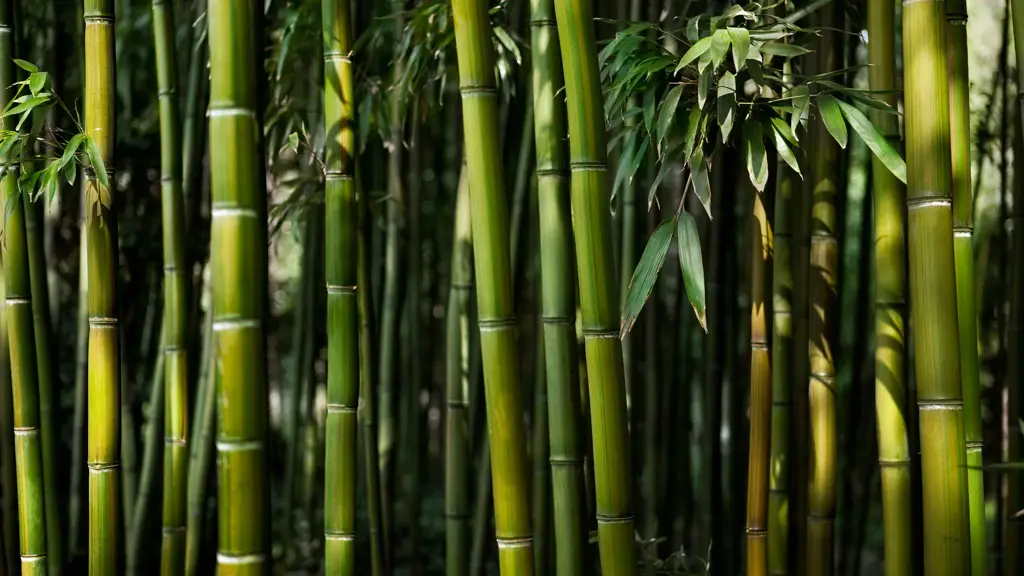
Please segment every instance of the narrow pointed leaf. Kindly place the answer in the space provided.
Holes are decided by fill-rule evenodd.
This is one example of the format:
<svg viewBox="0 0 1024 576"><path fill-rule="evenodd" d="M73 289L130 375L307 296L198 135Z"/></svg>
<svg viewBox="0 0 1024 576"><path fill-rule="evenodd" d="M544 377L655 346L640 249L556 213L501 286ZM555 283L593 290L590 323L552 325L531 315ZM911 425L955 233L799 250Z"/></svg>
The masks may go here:
<svg viewBox="0 0 1024 576"><path fill-rule="evenodd" d="M644 126L649 136L653 133L653 126L656 108L656 88L651 88L645 91L643 99L643 108Z"/></svg>
<svg viewBox="0 0 1024 576"><path fill-rule="evenodd" d="M727 27L731 40L733 61L737 72L741 70L747 59L750 47L750 34L748 30L744 28Z"/></svg>
<svg viewBox="0 0 1024 576"><path fill-rule="evenodd" d="M684 285L688 299L703 330L707 333L706 302L705 281L700 241L695 220L691 214L684 210L678 215L676 233L677 249Z"/></svg>
<svg viewBox="0 0 1024 576"><path fill-rule="evenodd" d="M711 37L707 37L696 41L686 52L685 52L674 72L677 73L685 67L695 61L711 48Z"/></svg>
<svg viewBox="0 0 1024 576"><path fill-rule="evenodd" d="M712 218L711 207L711 193L709 177L707 165L704 158L702 149L698 146L695 150L689 162L691 177L695 192L702 204L710 219Z"/></svg>
<svg viewBox="0 0 1024 576"><path fill-rule="evenodd" d="M811 53L811 51L801 46L794 44L790 44L778 42L765 42L759 46L760 50L763 54L774 55L789 58Z"/></svg>
<svg viewBox="0 0 1024 576"><path fill-rule="evenodd" d="M747 170L752 183L759 192L763 192L768 180L768 167L767 156L760 127L756 122L746 121L743 126L744 145L745 149Z"/></svg>
<svg viewBox="0 0 1024 576"><path fill-rule="evenodd" d="M791 130L794 138L799 139L798 128L801 122L805 120L810 104L810 97L809 88L805 85L798 85L793 87L791 91L792 103L794 111L790 119Z"/></svg>
<svg viewBox="0 0 1024 576"><path fill-rule="evenodd" d="M736 100L736 80L734 75L729 72L724 72L719 80L716 100L718 121L721 133L722 142L726 143L734 123L735 118Z"/></svg>
<svg viewBox="0 0 1024 576"><path fill-rule="evenodd" d="M698 107L702 109L707 99L713 79L713 68L709 66L704 69L698 80Z"/></svg>
<svg viewBox="0 0 1024 576"><path fill-rule="evenodd" d="M825 127L840 146L841 148L845 149L848 140L848 136L845 122L841 111L835 98L826 94L822 94L817 97L818 107L822 117Z"/></svg>
<svg viewBox="0 0 1024 576"><path fill-rule="evenodd" d="M671 220L664 220L650 237L630 281L626 298L623 307L620 329L620 337L624 337L632 328L638 316L650 294L664 264L667 252L675 232L675 223Z"/></svg>
<svg viewBox="0 0 1024 576"><path fill-rule="evenodd" d="M800 167L795 155L788 143L785 135L780 132L779 125L784 126L788 131L788 126L784 123L776 124L773 119L772 125L767 127L772 134L776 150L780 157L802 178Z"/></svg>
<svg viewBox="0 0 1024 576"><path fill-rule="evenodd" d="M719 29L711 37L711 44L709 52L713 68L717 69L723 62L729 50L731 39L728 30L724 29Z"/></svg>
<svg viewBox="0 0 1024 576"><path fill-rule="evenodd" d="M853 130L858 134L868 147L882 162L901 182L906 183L906 165L904 160L892 146L875 128L859 109L852 105L842 101L838 101L840 108Z"/></svg>
<svg viewBox="0 0 1024 576"><path fill-rule="evenodd" d="M661 144L674 118L683 89L682 85L676 84L668 93L660 108L655 130L656 147L659 157L661 152Z"/></svg>

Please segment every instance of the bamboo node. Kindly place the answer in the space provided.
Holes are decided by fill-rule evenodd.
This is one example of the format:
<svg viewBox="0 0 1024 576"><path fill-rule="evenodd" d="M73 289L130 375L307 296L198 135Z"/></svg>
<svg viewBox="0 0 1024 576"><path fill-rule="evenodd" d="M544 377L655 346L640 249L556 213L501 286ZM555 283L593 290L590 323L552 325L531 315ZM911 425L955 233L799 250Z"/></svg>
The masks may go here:
<svg viewBox="0 0 1024 576"><path fill-rule="evenodd" d="M162 534L166 536L172 536L186 532L186 526L162 526Z"/></svg>
<svg viewBox="0 0 1024 576"><path fill-rule="evenodd" d="M158 98L167 97L174 97L177 93L177 89L173 88L169 88L159 89L157 92Z"/></svg>
<svg viewBox="0 0 1024 576"><path fill-rule="evenodd" d="M954 237L962 237L971 238L973 234L973 228L969 226L955 226L953 229L953 233Z"/></svg>
<svg viewBox="0 0 1024 576"><path fill-rule="evenodd" d="M607 162L585 161L574 161L570 163L570 170L573 172L607 172Z"/></svg>
<svg viewBox="0 0 1024 576"><path fill-rule="evenodd" d="M617 330L584 329L583 334L585 339L589 338L596 339L619 339L620 332Z"/></svg>
<svg viewBox="0 0 1024 576"><path fill-rule="evenodd" d="M966 453L976 453L981 454L983 451L983 441L967 441L966 444Z"/></svg>
<svg viewBox="0 0 1024 576"><path fill-rule="evenodd" d="M90 13L85 13L83 19L86 24L95 23L99 24L104 23L114 24L115 18L113 14L98 13L94 12L88 12Z"/></svg>
<svg viewBox="0 0 1024 576"><path fill-rule="evenodd" d="M493 97L497 95L497 91L495 87L482 85L469 85L465 86L460 86L460 92L463 98L471 97Z"/></svg>
<svg viewBox="0 0 1024 576"><path fill-rule="evenodd" d="M265 561L265 555L261 553L247 554L237 554L221 552L217 552L217 560L218 564L236 565L261 564Z"/></svg>
<svg viewBox="0 0 1024 576"><path fill-rule="evenodd" d="M235 441L218 441L216 443L217 452L231 452L254 451L261 451L264 447L264 442L261 440Z"/></svg>
<svg viewBox="0 0 1024 576"><path fill-rule="evenodd" d="M228 319L214 320L212 328L214 332L233 330L256 329L262 328L260 319L242 318L232 318Z"/></svg>
<svg viewBox="0 0 1024 576"><path fill-rule="evenodd" d="M89 323L90 327L101 328L116 328L118 325L118 319L115 317L91 316L89 318Z"/></svg>
<svg viewBox="0 0 1024 576"><path fill-rule="evenodd" d="M329 52L324 52L324 62L336 62L351 63L351 58L350 53L344 53L333 51Z"/></svg>
<svg viewBox="0 0 1024 576"><path fill-rule="evenodd" d="M761 351L770 351L770 346L767 342L763 341L751 341L750 345L752 350Z"/></svg>
<svg viewBox="0 0 1024 576"><path fill-rule="evenodd" d="M22 564L32 564L41 563L45 562L47 558L46 554L40 554L36 555L27 553L23 553L20 557Z"/></svg>
<svg viewBox="0 0 1024 576"><path fill-rule="evenodd" d="M355 414L357 410L355 407L348 406L341 404L332 403L328 403L326 406L327 413L330 414Z"/></svg>
<svg viewBox="0 0 1024 576"><path fill-rule="evenodd" d="M907 199L907 204L908 210L914 210L923 208L946 207L952 208L952 201L950 197L922 197L920 198Z"/></svg>
<svg viewBox="0 0 1024 576"><path fill-rule="evenodd" d="M164 439L165 446L179 446L184 447L188 445L187 439L181 437L171 436L166 436Z"/></svg>
<svg viewBox="0 0 1024 576"><path fill-rule="evenodd" d="M14 434L17 436L38 436L40 432L39 426L25 427L19 427L15 426L14 429Z"/></svg>
<svg viewBox="0 0 1024 576"><path fill-rule="evenodd" d="M351 173L341 170L327 170L325 174L325 178L327 182L338 181L353 181L353 176Z"/></svg>
<svg viewBox="0 0 1024 576"><path fill-rule="evenodd" d="M571 175L564 170L562 170L555 168L540 168L535 171L538 177L568 177Z"/></svg>
<svg viewBox="0 0 1024 576"><path fill-rule="evenodd" d="M90 474L103 474L109 472L116 472L119 468L119 462L102 463L94 462L87 463Z"/></svg>
<svg viewBox="0 0 1024 576"><path fill-rule="evenodd" d="M357 290L357 286L353 285L338 285L326 284L326 290L328 294L356 294Z"/></svg>
<svg viewBox="0 0 1024 576"><path fill-rule="evenodd" d="M879 458L878 460L878 464L880 468L897 468L908 467L910 464L910 459L908 458L889 459Z"/></svg>
<svg viewBox="0 0 1024 576"><path fill-rule="evenodd" d="M354 532L342 531L325 531L324 535L326 540L342 541L349 542L354 542L356 536Z"/></svg>
<svg viewBox="0 0 1024 576"><path fill-rule="evenodd" d="M553 466L564 466L569 467L582 466L584 462L582 458L558 457L549 457L549 463Z"/></svg>
<svg viewBox="0 0 1024 576"><path fill-rule="evenodd" d="M247 108L234 106L227 106L223 107L212 107L208 109L207 116L211 118L216 117L243 116L255 118L255 113L251 108Z"/></svg>
<svg viewBox="0 0 1024 576"><path fill-rule="evenodd" d="M226 217L238 217L259 218L259 213L256 209L234 206L214 206L211 210L211 219Z"/></svg>
<svg viewBox="0 0 1024 576"><path fill-rule="evenodd" d="M529 21L531 27L557 27L557 21L554 19L533 19Z"/></svg>
<svg viewBox="0 0 1024 576"><path fill-rule="evenodd" d="M533 542L533 535L517 537L497 537L496 540L499 549L511 549L531 547Z"/></svg>
<svg viewBox="0 0 1024 576"><path fill-rule="evenodd" d="M597 513L596 516L598 524L619 524L634 523L634 514L609 514Z"/></svg>
<svg viewBox="0 0 1024 576"><path fill-rule="evenodd" d="M918 401L918 407L919 411L962 411L963 407L963 403L962 400L933 400L929 401Z"/></svg>
<svg viewBox="0 0 1024 576"><path fill-rule="evenodd" d="M564 324L573 325L576 319L575 317L559 316L548 316L544 315L546 316L542 316L542 323L546 325L566 325Z"/></svg>
<svg viewBox="0 0 1024 576"><path fill-rule="evenodd" d="M768 534L766 529L761 528L746 528L746 534L748 538L758 540L767 539Z"/></svg>
<svg viewBox="0 0 1024 576"><path fill-rule="evenodd" d="M16 305L22 305L31 304L31 300L29 298L15 297L8 297L5 299L7 306Z"/></svg>
<svg viewBox="0 0 1024 576"><path fill-rule="evenodd" d="M480 332L490 332L501 331L515 326L515 317L508 317L510 318L494 319L480 319L478 322Z"/></svg>

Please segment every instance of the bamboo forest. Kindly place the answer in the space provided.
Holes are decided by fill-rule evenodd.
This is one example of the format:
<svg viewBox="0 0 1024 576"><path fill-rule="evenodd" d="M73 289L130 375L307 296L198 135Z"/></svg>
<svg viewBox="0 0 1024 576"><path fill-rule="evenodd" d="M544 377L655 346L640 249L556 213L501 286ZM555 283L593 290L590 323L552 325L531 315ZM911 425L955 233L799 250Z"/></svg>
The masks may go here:
<svg viewBox="0 0 1024 576"><path fill-rule="evenodd" d="M81 0L0 1L0 576L293 576L1018 576L1024 574L1024 173L1014 162L1024 151L1024 0Z"/></svg>

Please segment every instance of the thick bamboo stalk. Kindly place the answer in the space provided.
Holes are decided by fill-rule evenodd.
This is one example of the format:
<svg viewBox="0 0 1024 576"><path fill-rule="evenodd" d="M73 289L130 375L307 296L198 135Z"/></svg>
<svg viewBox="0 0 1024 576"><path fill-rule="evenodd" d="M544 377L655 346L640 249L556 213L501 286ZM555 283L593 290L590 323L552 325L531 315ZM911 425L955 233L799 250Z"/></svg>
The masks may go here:
<svg viewBox="0 0 1024 576"><path fill-rule="evenodd" d="M538 209L540 222L541 294L546 375L555 548L555 573L567 576L583 575L588 533L587 528L583 462L584 446L575 325L575 261L573 249L567 150L564 141L567 130L566 110L560 93L564 85L553 0L531 0L532 83L537 164Z"/></svg>
<svg viewBox="0 0 1024 576"><path fill-rule="evenodd" d="M88 299L89 321L88 356L88 443L87 458L89 469L89 571L93 576L116 574L121 566L122 542L120 483L120 411L121 407L120 364L120 333L116 287L117 279L118 247L116 212L113 207L113 177L115 134L114 9L111 0L84 0L85 39L85 80L84 101L86 133L96 147L107 171L107 186L98 178L96 166L90 166L86 173L86 218L88 250Z"/></svg>
<svg viewBox="0 0 1024 576"><path fill-rule="evenodd" d="M494 77L494 60L488 11L489 3L483 0L454 0L452 5L464 119L464 132L473 226L477 301L491 459L496 535L501 573L528 576L533 573L533 546L531 530L525 433L522 421L523 400L520 394L515 334L508 210L504 190L503 170L498 135L497 93Z"/></svg>
<svg viewBox="0 0 1024 576"><path fill-rule="evenodd" d="M355 510L357 406L359 393L359 325L357 289L359 212L354 183L355 147L355 124L354 87L351 56L352 28L350 0L323 0L322 8L325 78L325 121L327 138L325 148L326 186L326 276L328 365L324 515L326 574L355 574Z"/></svg>
<svg viewBox="0 0 1024 576"><path fill-rule="evenodd" d="M810 421L811 459L809 463L807 525L807 574L818 576L829 576L834 570L834 539L836 503L836 468L837 454L835 366L833 351L838 349L835 339L838 311L837 285L838 259L838 229L837 205L844 188L838 177L840 164L840 148L825 129L824 122L819 118L813 125L812 140L813 144L810 188L811 200L809 291L809 353L808 394ZM822 8L819 16L821 25L832 28L823 30L817 49L817 68L818 72L838 69L841 65L840 35L836 30L841 24L839 6L833 3Z"/></svg>
<svg viewBox="0 0 1024 576"><path fill-rule="evenodd" d="M877 158L872 158L872 175L874 212L875 338L875 401L879 464L881 477L886 576L911 575L911 475L907 424L907 392L905 383L906 249L904 222L905 190L901 182L887 170ZM885 91L895 89L895 5L887 0L871 0L868 5L869 53L869 83L872 90ZM898 119L889 114L875 113L871 121L895 148L899 147ZM881 94L881 98L896 108L896 94Z"/></svg>
<svg viewBox="0 0 1024 576"><path fill-rule="evenodd" d="M911 319L914 330L914 358L919 416L922 477L924 572L930 576L962 575L970 572L970 538L968 520L968 491L962 393L960 383L959 337L957 323L951 191L950 128L944 1L908 1L903 4L903 51L908 190L907 194Z"/></svg>
<svg viewBox="0 0 1024 576"><path fill-rule="evenodd" d="M218 515L219 515L217 570L222 576L260 574L266 570L269 485L265 473L266 451L267 404L263 315L265 306L266 229L260 151L261 130L256 108L257 100L255 23L259 17L254 4L238 0L213 0L208 5L211 93L209 112L210 139L219 144L210 147L212 222L210 257L215 376L217 384Z"/></svg>
<svg viewBox="0 0 1024 576"><path fill-rule="evenodd" d="M153 0L152 6L159 102L161 147L161 178L164 284L164 311L162 344L164 389L164 474L162 508L161 575L166 576L179 575L184 572L188 462L188 377L189 373L187 336L189 311L188 294L191 272L186 263L184 198L182 187L182 149L179 136L180 126L177 87L177 71L173 7L168 0ZM134 530L141 531L142 525L135 525Z"/></svg>
<svg viewBox="0 0 1024 576"><path fill-rule="evenodd" d="M20 561L17 551L20 545L18 522L17 499L9 496L17 493L17 480L15 458L15 449L10 362L10 352L8 340L8 328L6 306L0 306L0 475L0 490L4 496L0 500L0 522L2 522L0 544L3 548L2 568L9 574L18 574ZM0 282L0 296L5 300L6 291L4 282ZM0 251L0 272L4 270L2 250Z"/></svg>
<svg viewBox="0 0 1024 576"><path fill-rule="evenodd" d="M770 475L773 400L772 390L771 349L767 321L772 309L768 300L768 288L771 284L772 261L774 257L774 239L771 222L771 203L755 191L751 223L751 263L750 296L751 300L750 339L750 430L749 434L746 511L747 565L746 575L751 576L765 576L769 575L768 554L768 506Z"/></svg>
<svg viewBox="0 0 1024 576"><path fill-rule="evenodd" d="M635 573L634 524L631 481L630 449L619 326L617 284L615 278L608 206L609 196L603 112L591 0L555 0L555 9L565 77L570 142L571 200L589 386L592 429L599 546L603 574L612 575Z"/></svg>
<svg viewBox="0 0 1024 576"><path fill-rule="evenodd" d="M464 166L461 171L455 206L454 229L451 262L451 277L448 300L446 336L446 404L447 408L445 465L446 571L447 576L464 576L468 571L470 535L469 478L471 456L468 421L470 370L470 302L473 286L473 261L468 174Z"/></svg>

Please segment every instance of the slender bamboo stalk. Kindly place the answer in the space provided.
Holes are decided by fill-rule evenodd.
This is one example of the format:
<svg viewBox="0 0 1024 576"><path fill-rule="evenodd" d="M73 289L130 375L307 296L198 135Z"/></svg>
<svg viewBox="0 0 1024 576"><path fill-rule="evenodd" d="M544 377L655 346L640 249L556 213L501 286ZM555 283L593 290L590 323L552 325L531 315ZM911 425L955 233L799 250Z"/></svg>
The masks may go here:
<svg viewBox="0 0 1024 576"><path fill-rule="evenodd" d="M554 557L552 550L553 544L552 489L550 460L548 403L544 341L537 338L534 373L532 420L533 424L532 437L533 480L531 487L532 507L532 524L534 528L535 545L534 554L534 574L551 573Z"/></svg>
<svg viewBox="0 0 1024 576"><path fill-rule="evenodd" d="M507 205L504 195L503 172L498 136L497 91L495 86L493 48L488 13L489 3L483 0L454 0L452 5L464 118L464 131L470 194L471 218L474 223L474 246L477 296L491 462L496 535L501 573L528 576L533 573L533 547L528 496L527 461L515 338L512 273Z"/></svg>
<svg viewBox="0 0 1024 576"><path fill-rule="evenodd" d="M617 297L608 209L609 194L603 118L592 10L590 0L555 0L555 7L566 85L570 142L571 198L576 252L578 260L580 298L590 394L599 546L603 573L609 575L630 574L636 570L635 559L630 454L621 347L618 337Z"/></svg>
<svg viewBox="0 0 1024 576"><path fill-rule="evenodd" d="M813 126L813 146L811 191L809 294L810 300L809 337L809 398L811 453L807 518L807 550L808 573L817 576L829 576L834 570L834 531L836 504L836 464L837 456L835 366L832 351L838 348L834 340L838 306L836 275L838 271L838 228L837 205L844 186L838 179L840 156L839 146L826 131L823 121L818 119ZM835 30L841 25L839 7L833 3L821 8L820 25L830 28L823 30L817 49L817 68L818 72L837 69L841 63L839 35Z"/></svg>
<svg viewBox="0 0 1024 576"><path fill-rule="evenodd" d="M13 399L11 381L10 350L8 340L8 328L6 306L0 306L0 475L0 495L0 517L2 536L0 540L3 550L2 568L10 575L18 574L20 570L18 552L20 544L18 523L14 428L13 419ZM6 300L5 282L0 282L0 296ZM4 257L0 250L0 272L4 269Z"/></svg>
<svg viewBox="0 0 1024 576"><path fill-rule="evenodd" d="M911 319L914 330L914 358L919 416L922 477L924 570L929 576L962 575L970 572L970 538L968 520L968 495L963 405L960 383L959 339L955 311L956 307L951 190L949 104L944 1L905 2L903 6L903 47L908 189L908 244L909 248Z"/></svg>
<svg viewBox="0 0 1024 576"><path fill-rule="evenodd" d="M84 191L87 184L82 176L79 229L79 274L76 323L74 399L73 428L71 452L71 463L68 512L68 554L73 557L80 554L83 484L87 476L86 453L87 436L86 431L88 345L89 326L88 317L88 249L86 216L88 211Z"/></svg>
<svg viewBox="0 0 1024 576"><path fill-rule="evenodd" d="M567 130L566 110L560 95L564 81L553 0L531 0L531 41L533 61L532 83L537 164L538 207L540 223L541 291L546 378L555 546L555 573L566 576L583 575L588 533L587 528L583 462L584 448L575 323L575 260L573 250L567 151L564 140Z"/></svg>
<svg viewBox="0 0 1024 576"><path fill-rule="evenodd" d="M192 427L195 431L195 441L191 443L187 485L187 511L185 561L185 575L193 576L199 573L199 557L207 499L207 488L209 484L209 471L214 449L214 425L216 384L214 372L211 365L213 350L212 314L207 311L202 346L202 352Z"/></svg>
<svg viewBox="0 0 1024 576"><path fill-rule="evenodd" d="M163 576L180 575L184 572L188 462L188 346L186 342L189 316L188 291L191 272L186 264L185 249L185 215L182 185L182 149L179 137L180 124L177 88L177 71L173 7L168 0L153 0L152 6L159 102L161 145L161 176L164 277L164 316L161 354L164 360L164 473L162 515L161 572ZM137 523L133 530L139 533L143 527Z"/></svg>
<svg viewBox="0 0 1024 576"><path fill-rule="evenodd" d="M4 174L0 178L0 190L6 209L3 227L5 305L9 338L13 403L13 423L20 544L21 573L28 575L47 575L47 536L40 422L40 403L37 374L29 256L25 222L24 202L20 201L18 185L19 166L15 158L0 158ZM13 64L10 60L13 32L12 5L3 1L0 5L0 59L0 107L6 106L12 96L10 88L14 78ZM13 498L12 494L5 494L5 498Z"/></svg>
<svg viewBox="0 0 1024 576"><path fill-rule="evenodd" d="M773 404L770 336L768 330L768 317L772 310L767 299L767 289L771 284L772 261L774 257L774 238L770 222L771 208L760 193L754 193L751 234L751 278L750 283L751 310L750 339L751 343L750 362L750 435L748 454L746 526L747 540L747 576L765 576L769 574L767 537L768 525L768 495L770 476L772 419Z"/></svg>
<svg viewBox="0 0 1024 576"><path fill-rule="evenodd" d="M359 391L359 324L357 291L358 273L358 237L359 213L353 176L355 160L355 126L354 87L351 57L352 28L350 0L323 0L322 8L325 78L325 118L327 139L325 149L326 183L326 276L328 365L324 515L326 574L355 574L355 510L357 406Z"/></svg>
<svg viewBox="0 0 1024 576"><path fill-rule="evenodd" d="M1017 424L1021 418L1024 399L1020 384L1024 378L1024 299L1021 295L1024 291L1024 234L1020 233L1024 226L1024 170L1014 168L1012 183L1012 210L1008 219L1012 230L1012 236L1004 245L1009 253L1009 312L1006 324L1006 367L1003 400L1005 404L1002 431L1004 439L1005 461L1020 462L1022 452L1022 443ZM1006 476L1005 502L1002 515L998 519L1003 528L1002 554L1003 566L1002 574L1008 576L1019 573L1024 555L1024 519L1019 512L1024 506L1024 487L1018 474L1011 473ZM1024 157L1024 132L1021 128L1022 110L1017 110L1018 120L1013 134L1012 151L1014 158ZM1017 48L1016 52L1020 56L1024 51ZM1003 102L1010 103L1009 99L1004 97ZM1005 170L1007 154L1003 159ZM1004 131L1009 124L1003 123ZM1000 298L1000 307L1005 302Z"/></svg>
<svg viewBox="0 0 1024 576"><path fill-rule="evenodd" d="M473 262L468 173L464 165L460 177L455 205L454 230L451 261L451 278L448 296L446 358L446 404L447 408L445 465L446 483L445 504L446 526L446 575L461 576L467 574L470 542L469 501L470 442L468 421L470 370L469 361L471 292L473 288Z"/></svg>
<svg viewBox="0 0 1024 576"><path fill-rule="evenodd" d="M88 363L88 405L89 527L89 573L95 576L118 573L122 560L120 441L121 426L120 343L116 281L118 246L116 213L113 207L113 190L98 178L95 165L86 170L86 216L88 256L88 308L89 312ZM114 13L112 0L84 0L85 39L85 132L97 148L107 173L106 182L112 183L115 135Z"/></svg>
<svg viewBox="0 0 1024 576"><path fill-rule="evenodd" d="M263 319L265 299L266 236L260 151L261 130L257 113L256 42L253 31L258 16L255 5L241 0L213 0L208 7L211 89L209 124L211 140L219 144L210 148L212 220L210 269L214 342L214 362L218 393L217 439L219 488L218 573L224 576L261 574L267 566L268 484L265 473L267 416Z"/></svg>
<svg viewBox="0 0 1024 576"><path fill-rule="evenodd" d="M150 395L148 403L149 413L146 419L146 431L138 494L127 536L127 560L126 573L131 574L139 574L140 567L151 567L151 563L142 557L149 514L151 494L156 483L157 459L164 455L167 448L163 443L165 395L165 355L159 354L156 358L150 383ZM162 330L159 348L163 349L165 342ZM168 488L164 485L164 495Z"/></svg>
<svg viewBox="0 0 1024 576"><path fill-rule="evenodd" d="M905 190L902 184L876 158L872 158L872 175L874 211L875 339L875 401L879 466L881 475L886 576L911 575L911 477L907 422L907 393L905 383L906 249L904 223ZM895 89L895 5L887 0L871 0L868 5L868 28L870 41L868 45L869 83L872 90L885 91ZM871 120L897 150L899 143L898 120L892 115L877 112ZM881 98L896 108L896 94L883 94Z"/></svg>

